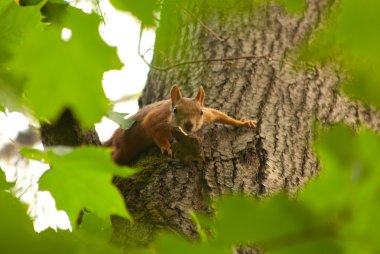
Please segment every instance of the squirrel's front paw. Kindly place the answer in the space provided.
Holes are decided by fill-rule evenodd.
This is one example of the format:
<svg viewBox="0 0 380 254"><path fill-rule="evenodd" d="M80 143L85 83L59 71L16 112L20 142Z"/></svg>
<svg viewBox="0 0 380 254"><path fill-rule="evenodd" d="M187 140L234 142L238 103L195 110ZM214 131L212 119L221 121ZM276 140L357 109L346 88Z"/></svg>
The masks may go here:
<svg viewBox="0 0 380 254"><path fill-rule="evenodd" d="M257 122L253 120L251 120L241 119L242 125L249 128L253 129L257 128L256 127Z"/></svg>
<svg viewBox="0 0 380 254"><path fill-rule="evenodd" d="M162 154L171 158L173 158L173 153L171 147L162 147L160 148L162 153Z"/></svg>

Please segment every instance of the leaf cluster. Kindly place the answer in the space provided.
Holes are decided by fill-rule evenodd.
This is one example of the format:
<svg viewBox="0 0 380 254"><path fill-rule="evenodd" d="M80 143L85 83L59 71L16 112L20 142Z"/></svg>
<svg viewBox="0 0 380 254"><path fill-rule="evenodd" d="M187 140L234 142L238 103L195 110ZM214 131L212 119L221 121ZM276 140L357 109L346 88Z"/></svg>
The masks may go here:
<svg viewBox="0 0 380 254"><path fill-rule="evenodd" d="M334 7L330 15L326 19L322 28L313 35L313 39L305 44L300 50L300 60L309 61L339 64L347 74L348 78L343 87L343 91L354 98L362 100L378 107L380 106L380 90L379 86L380 76L379 72L380 64L380 35L376 29L380 24L380 16L377 14L380 7L380 2L373 0L366 1L365 3L353 0L340 1Z"/></svg>
<svg viewBox="0 0 380 254"><path fill-rule="evenodd" d="M84 126L92 126L95 122L99 122L102 116L106 115L110 107L101 85L103 74L107 70L120 68L121 64L115 49L108 46L101 38L98 31L100 20L99 16L92 14L87 14L64 3L60 4L48 2L33 6L20 7L13 1L7 1L8 5L4 5L0 11L0 35L2 39L0 43L0 104L14 110L31 111L37 119L52 121L66 108L72 109L75 114ZM64 29L72 34L70 38L62 38L62 33Z"/></svg>

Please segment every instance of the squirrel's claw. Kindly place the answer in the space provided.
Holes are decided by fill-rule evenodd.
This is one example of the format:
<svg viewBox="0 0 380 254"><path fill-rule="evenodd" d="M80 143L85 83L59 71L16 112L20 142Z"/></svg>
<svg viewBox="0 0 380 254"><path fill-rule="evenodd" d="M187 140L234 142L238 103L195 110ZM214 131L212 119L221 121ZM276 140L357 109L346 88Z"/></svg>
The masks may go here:
<svg viewBox="0 0 380 254"><path fill-rule="evenodd" d="M241 118L242 125L249 128L253 129L257 128L256 127L257 122L253 120L247 120L243 118L242 120Z"/></svg>
<svg viewBox="0 0 380 254"><path fill-rule="evenodd" d="M173 153L171 148L169 147L161 147L161 150L162 154L171 158L173 158Z"/></svg>

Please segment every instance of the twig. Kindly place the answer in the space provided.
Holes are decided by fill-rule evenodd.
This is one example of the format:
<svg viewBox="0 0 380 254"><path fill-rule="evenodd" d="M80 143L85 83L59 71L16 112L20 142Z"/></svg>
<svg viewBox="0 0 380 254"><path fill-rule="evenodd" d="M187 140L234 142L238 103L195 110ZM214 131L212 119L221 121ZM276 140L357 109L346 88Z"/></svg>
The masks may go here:
<svg viewBox="0 0 380 254"><path fill-rule="evenodd" d="M177 67L189 64L193 64L206 62L210 62L229 61L245 59L268 59L268 56L264 55L265 56L260 56L252 55L236 57L219 58L207 59L203 59L188 61L186 61L174 64L164 67L159 67L148 63L142 55L141 56L143 60L150 68L160 71L166 71L174 68Z"/></svg>
<svg viewBox="0 0 380 254"><path fill-rule="evenodd" d="M280 60L278 59L273 58L268 55L256 56L258 55L249 55L234 57L217 58L209 59L204 59L185 61L169 65L165 67L161 67L150 64L144 57L146 53L154 49L152 47L146 50L143 54L139 51L141 51L141 42L143 30L143 29L142 25L140 28L140 32L138 46L138 53L139 55L146 65L155 70L162 71L167 71L174 68L185 65L190 64L194 64L206 62L216 62L231 61L245 59L266 59L269 61L281 63L293 67L298 66L283 59ZM166 58L165 55L161 52L165 58Z"/></svg>
<svg viewBox="0 0 380 254"><path fill-rule="evenodd" d="M100 15L102 20L104 24L105 25L106 25L106 21L102 11L100 7L99 0L96 0L96 5L98 9L99 13L99 15Z"/></svg>

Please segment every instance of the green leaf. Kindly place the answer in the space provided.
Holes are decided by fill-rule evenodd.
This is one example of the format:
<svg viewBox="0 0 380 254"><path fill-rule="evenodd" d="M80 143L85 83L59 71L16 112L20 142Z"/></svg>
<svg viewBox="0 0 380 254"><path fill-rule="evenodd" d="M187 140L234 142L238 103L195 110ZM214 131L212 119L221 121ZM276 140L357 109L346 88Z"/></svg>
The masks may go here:
<svg viewBox="0 0 380 254"><path fill-rule="evenodd" d="M30 250L41 249L34 244L37 240L37 236L33 229L32 221L27 217L26 212L26 207L22 205L19 201L10 194L0 190L0 225L1 223L0 232L1 246L2 250L7 250L7 253L30 253ZM20 242L22 238L22 244Z"/></svg>
<svg viewBox="0 0 380 254"><path fill-rule="evenodd" d="M101 38L98 31L100 20L95 14L86 14L72 7L68 7L64 22L64 26L72 31L72 38L66 42L61 39L61 29L55 26L42 30L37 30L25 39L21 47L13 48L15 56L10 63L10 67L14 73L25 76L27 80L26 92L28 101L39 118L53 120L67 107L71 108L85 126L90 126L96 122L100 121L101 117L108 111L108 103L101 84L103 73L108 70L121 67L121 65L114 48L109 47Z"/></svg>
<svg viewBox="0 0 380 254"><path fill-rule="evenodd" d="M324 29L315 34L313 41L301 49L301 58L308 61L312 60L337 62L343 66L348 72L350 78L343 87L343 90L352 97L363 100L380 108L380 89L378 85L380 81L380 47L380 35L377 28L380 24L380 17L377 12L380 8L380 2L375 0L371 0L363 2L352 0L346 0L339 2L338 8L334 8L332 13L325 23Z"/></svg>
<svg viewBox="0 0 380 254"><path fill-rule="evenodd" d="M342 125L338 125L328 130L324 129L319 129L319 136L315 144L315 148L322 165L322 170L317 181L313 181L300 195L300 199L311 207L316 211L331 215L338 213L343 209L352 204L352 198L360 194L361 190L376 186L378 183L380 159L377 154L380 152L380 140L378 136L366 130L361 130L360 135L358 135L352 130Z"/></svg>
<svg viewBox="0 0 380 254"><path fill-rule="evenodd" d="M13 184L6 181L6 176L4 172L3 172L1 168L0 169L0 191L5 190L6 190L10 189L13 185Z"/></svg>
<svg viewBox="0 0 380 254"><path fill-rule="evenodd" d="M191 254L195 253L200 254L227 254L231 253L231 248L225 248L225 246L208 243L200 244L202 243L193 243L189 241L181 236L177 234L173 234L163 233L157 239L155 244L155 248L159 253L166 254L177 254L180 249L182 254Z"/></svg>
<svg viewBox="0 0 380 254"><path fill-rule="evenodd" d="M293 254L297 253L301 254L305 253L310 254L320 254L322 249L324 254L335 254L344 253L341 248L338 244L336 240L331 237L323 237L316 239L311 240L306 239L307 233L304 235L294 239L295 243L285 247L281 247L275 250L267 252L270 254Z"/></svg>
<svg viewBox="0 0 380 254"><path fill-rule="evenodd" d="M106 253L121 253L119 250L100 239L76 232L72 233L68 231L62 231L56 232L50 229L38 234L33 229L32 221L30 219L26 214L26 208L14 197L9 193L0 191L0 221L1 225L0 230L1 248L8 254L31 253L60 253L64 254L69 253L88 253L90 254L97 253L101 254Z"/></svg>
<svg viewBox="0 0 380 254"><path fill-rule="evenodd" d="M1 1L2 3L0 7L3 11L0 12L0 65L11 58L13 54L12 49L15 48L19 48L24 38L32 35L33 31L42 29L43 25L41 22L42 17L39 11L40 7L21 7L17 5L14 1ZM2 65L2 70L4 67Z"/></svg>
<svg viewBox="0 0 380 254"><path fill-rule="evenodd" d="M305 232L309 232L318 231L320 227L316 222L315 216L303 206L295 202L290 201L283 195L279 195L268 200L257 201L246 197L235 197L219 200L216 205L217 217L215 224L216 237L217 241L227 245L249 243L257 243L262 244L270 249L270 246L275 244L278 239L283 239L283 242L290 241L296 235L301 235ZM321 221L319 224L322 225Z"/></svg>
<svg viewBox="0 0 380 254"><path fill-rule="evenodd" d="M65 0L61 0L55 1L50 0L41 8L41 12L44 16L43 22L49 23L56 26L60 28L64 27L65 18L67 14L68 2L63 1Z"/></svg>
<svg viewBox="0 0 380 254"><path fill-rule="evenodd" d="M377 238L377 233L380 223L377 218L380 205L378 201L380 181L380 137L373 132L363 128L359 129L357 133L347 127L340 125L327 129L320 129L318 138L315 145L317 153L322 165L322 170L319 177L308 186L300 195L300 200L322 216L329 219L331 225L340 241L345 253L373 253L377 252L380 248Z"/></svg>
<svg viewBox="0 0 380 254"><path fill-rule="evenodd" d="M19 5L22 6L28 6L37 5L42 1L44 0L15 0L18 1Z"/></svg>
<svg viewBox="0 0 380 254"><path fill-rule="evenodd" d="M117 9L130 12L133 15L140 20L143 26L148 27L154 27L157 25L155 20L155 16L156 12L158 12L160 8L160 1L156 0L142 0L138 1L134 0L110 0L111 4Z"/></svg>
<svg viewBox="0 0 380 254"><path fill-rule="evenodd" d="M85 212L83 216L83 220L81 224L80 223L79 231L82 232L86 232L87 235L91 235L93 237L97 237L105 242L109 242L111 238L112 232L112 225L109 217L102 219L97 216L93 213L91 213Z"/></svg>
<svg viewBox="0 0 380 254"><path fill-rule="evenodd" d="M119 167L112 162L110 154L110 150L99 147L82 147L71 151L60 148L54 148L44 152L35 149L35 156L32 149L25 149L21 152L28 157L42 159L49 162L52 169L43 174L39 182L41 190L46 190L50 191L56 201L58 208L66 211L71 221L74 226L81 209L85 208L94 213L103 219L106 218L112 214L116 214L129 219L131 218L125 207L124 201L118 190L112 183L112 179L114 175L126 177L137 172L127 167Z"/></svg>
<svg viewBox="0 0 380 254"><path fill-rule="evenodd" d="M0 1L0 16L2 12L11 4L13 4L13 0L2 0L4 1Z"/></svg>
<svg viewBox="0 0 380 254"><path fill-rule="evenodd" d="M0 103L3 107L7 107L12 110L25 111L21 97L24 87L24 81L15 75L9 70L7 62L14 56L12 49L19 49L24 38L25 37L29 37L34 30L38 29L42 29L42 25L41 21L42 17L39 11L40 7L36 6L23 8L19 6L13 1L0 1L0 82Z"/></svg>
<svg viewBox="0 0 380 254"><path fill-rule="evenodd" d="M126 130L127 129L131 126L132 126L135 121L131 119L126 118L126 116L129 114L117 112L111 111L109 111L107 115L108 118L117 123L118 123L121 128Z"/></svg>
<svg viewBox="0 0 380 254"><path fill-rule="evenodd" d="M378 213L380 206L378 199L380 191L380 160L379 156L380 150L380 137L372 131L365 129L360 129L354 140L354 145L352 148L356 156L355 171L353 178L355 186L347 195L351 203L350 216L344 222L340 233L342 238L345 238L348 245L344 247L348 251L355 253L349 248L355 249L360 248L368 253L374 253L380 251L380 244L378 241L377 233L380 226L380 222L378 219Z"/></svg>
<svg viewBox="0 0 380 254"><path fill-rule="evenodd" d="M348 95L353 98L362 100L367 103L370 103L379 108L380 108L380 88L378 85L380 82L380 74L379 76L380 68L380 61L376 63L375 62L371 63L369 62L353 65L348 67L351 75L351 79L343 85L343 91Z"/></svg>
<svg viewBox="0 0 380 254"><path fill-rule="evenodd" d="M49 158L48 154L44 151L35 149L30 147L25 147L27 146L23 147L19 150L19 152L20 154L29 159L35 160L39 161L43 163L49 163Z"/></svg>
<svg viewBox="0 0 380 254"><path fill-rule="evenodd" d="M207 235L205 230L202 226L200 222L200 220L194 211L190 211L189 214L192 220L196 227L197 233L199 234L200 238L203 242L206 242L207 240Z"/></svg>
<svg viewBox="0 0 380 254"><path fill-rule="evenodd" d="M265 249L269 253L320 253L321 248L327 253L340 253L341 249L334 237L333 231L331 230L327 220L314 215L313 211L300 204L294 200L290 200L284 195L279 195L272 198L261 200L255 200L249 197L239 196L225 197L217 201L215 207L215 217L212 221L213 233L207 235L210 237L205 241L190 242L176 234L161 233L157 238L153 246L157 253L174 254L181 250L181 253L231 253L231 250L239 246L258 246ZM194 219L199 224L198 218Z"/></svg>

